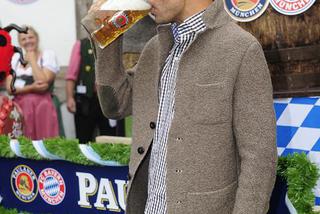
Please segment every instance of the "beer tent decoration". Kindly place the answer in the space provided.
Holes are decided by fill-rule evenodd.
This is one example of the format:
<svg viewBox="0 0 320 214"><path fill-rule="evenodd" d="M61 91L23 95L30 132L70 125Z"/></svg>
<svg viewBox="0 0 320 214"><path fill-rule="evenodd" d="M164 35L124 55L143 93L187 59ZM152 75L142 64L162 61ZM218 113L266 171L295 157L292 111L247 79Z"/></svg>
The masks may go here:
<svg viewBox="0 0 320 214"><path fill-rule="evenodd" d="M269 2L275 10L281 14L291 16L302 14L312 7L316 2L316 0L225 0L225 9L228 14L235 20L239 22L249 22L253 21L257 19L264 14L268 7Z"/></svg>
<svg viewBox="0 0 320 214"><path fill-rule="evenodd" d="M77 140L70 140L59 138L40 141L32 141L24 137L20 137L16 140L11 139L7 136L0 136L0 173L2 178L6 178L0 180L0 196L4 198L0 203L1 206L8 208L18 210L5 210L0 207L0 214L19 213L24 210L34 214L45 213L50 213L55 214L65 213L65 210L70 210L74 213L93 214L105 213L109 214L116 213L124 213L125 207L127 178L130 149L130 145L118 144L104 144L92 143L84 145L80 145ZM15 146L19 148L20 154L17 154L17 149L13 149L11 141L16 141ZM83 146L87 147L84 149L80 148Z"/></svg>
<svg viewBox="0 0 320 214"><path fill-rule="evenodd" d="M90 184L96 187L100 187L105 179L96 179L99 178L109 178L113 176L113 170L120 170L122 180L119 184L119 180L112 184L115 190L120 187L124 187L124 182L127 175L127 168L120 167L110 168L110 166L103 166L88 160L79 147L79 143L75 140L59 139L49 139L43 141L44 146L51 154L62 158L67 161L49 160L41 155L34 146L31 140L22 137L18 138L18 143L21 148L21 154L28 159L18 158L10 146L10 139L6 136L0 136L0 159L5 162L0 162L4 166L10 163L14 168L19 165L23 164L32 168L38 174L45 168L53 168L59 171L65 180L67 189L66 198L61 202L74 207L83 211L77 213L116 213L98 209L94 206L95 198L99 195L96 191L96 196L90 196L86 199L86 192L80 191L80 186L85 187L83 181L87 179L91 181ZM312 209L314 202L314 194L311 189L315 186L315 182L319 177L319 172L316 166L308 160L305 154L296 154L279 158L278 175L283 177L288 183L288 195L292 202L298 213L313 214ZM103 160L115 161L122 164L127 165L129 161L130 149L130 145L116 144L104 144L92 143L87 145L91 147ZM36 209L41 213L45 213L40 211L44 207L34 207L35 201L22 208L15 206L10 207L19 209L6 210L0 207L0 214L14 214L23 213L18 211L25 210ZM0 194L3 198L1 206L6 206L7 201L3 192L6 188L12 194L10 184L1 189ZM120 207L124 207L124 195L118 196L124 189L120 189L117 194ZM38 195L36 200L39 201L49 209L56 209L56 206L49 205ZM81 205L85 205L85 203L91 203L92 207L81 209ZM104 172L99 174L94 173L95 169ZM77 189L78 193L72 194L71 191ZM78 173L70 175L70 171ZM73 201L64 201L68 198ZM3 167L0 172L7 169ZM69 166L67 171L65 166ZM80 201L80 206L77 202ZM90 189L84 188L88 191ZM59 214L65 212L58 212Z"/></svg>
<svg viewBox="0 0 320 214"><path fill-rule="evenodd" d="M309 9L316 1L317 0L270 0L270 3L275 10L282 14L287 15L298 15L303 13Z"/></svg>
<svg viewBox="0 0 320 214"><path fill-rule="evenodd" d="M269 3L269 0L225 0L225 9L228 14L235 20L241 22L249 22L254 20L260 17L265 11L268 7Z"/></svg>

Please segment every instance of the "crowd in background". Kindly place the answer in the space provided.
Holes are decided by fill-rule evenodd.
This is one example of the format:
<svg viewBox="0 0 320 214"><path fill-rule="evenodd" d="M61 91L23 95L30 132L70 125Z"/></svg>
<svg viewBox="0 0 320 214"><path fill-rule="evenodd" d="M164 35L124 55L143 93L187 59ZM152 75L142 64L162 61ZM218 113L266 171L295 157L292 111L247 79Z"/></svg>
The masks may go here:
<svg viewBox="0 0 320 214"><path fill-rule="evenodd" d="M8 95L12 97L14 102L21 108L24 126L23 135L33 140L65 136L61 113L61 104L58 98L53 92L55 79L60 70L60 68L54 51L40 48L40 40L39 35L33 27L29 26L24 26L28 28L28 34L18 34L18 39L19 45L23 50L23 56L27 64L23 64L19 54L14 55L11 65L16 74L16 79L14 84L15 92L10 86L13 76L9 75L6 79L5 86ZM68 69L65 75L66 85L67 108L70 113L74 114L74 118L76 137L81 143L93 142L96 135L121 136L125 136L124 124L124 120L117 121L105 118L101 110L95 87L94 60L93 53L88 39L84 39L75 43L71 55Z"/></svg>

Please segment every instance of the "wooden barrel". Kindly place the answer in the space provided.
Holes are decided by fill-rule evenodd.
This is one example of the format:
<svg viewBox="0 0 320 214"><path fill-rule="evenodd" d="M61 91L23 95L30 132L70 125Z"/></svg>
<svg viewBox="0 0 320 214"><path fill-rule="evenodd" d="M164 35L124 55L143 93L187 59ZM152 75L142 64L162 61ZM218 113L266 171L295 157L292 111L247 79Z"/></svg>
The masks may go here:
<svg viewBox="0 0 320 214"><path fill-rule="evenodd" d="M239 23L240 26L254 35L260 42L263 46L271 74L274 89L276 97L305 96L312 95L320 95L320 1L317 1L311 8L302 14L294 16L287 16L279 13L270 6L260 18L252 22L246 23Z"/></svg>

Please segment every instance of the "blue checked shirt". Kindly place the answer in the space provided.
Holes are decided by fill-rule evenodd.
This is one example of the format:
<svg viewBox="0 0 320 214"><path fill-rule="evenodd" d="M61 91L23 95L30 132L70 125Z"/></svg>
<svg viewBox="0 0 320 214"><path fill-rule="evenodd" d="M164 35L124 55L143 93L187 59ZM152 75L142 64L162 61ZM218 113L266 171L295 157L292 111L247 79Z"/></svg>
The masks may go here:
<svg viewBox="0 0 320 214"><path fill-rule="evenodd" d="M205 31L206 27L202 19L203 11L187 19L178 26L176 23L172 24L172 30L174 37L174 44L166 60L165 65L162 71L159 89L159 108L157 120L157 124L154 137L149 165L148 190L148 196L144 214L167 214L166 187L166 165L167 141L170 128L174 115L176 78L180 60L184 53L201 32Z"/></svg>

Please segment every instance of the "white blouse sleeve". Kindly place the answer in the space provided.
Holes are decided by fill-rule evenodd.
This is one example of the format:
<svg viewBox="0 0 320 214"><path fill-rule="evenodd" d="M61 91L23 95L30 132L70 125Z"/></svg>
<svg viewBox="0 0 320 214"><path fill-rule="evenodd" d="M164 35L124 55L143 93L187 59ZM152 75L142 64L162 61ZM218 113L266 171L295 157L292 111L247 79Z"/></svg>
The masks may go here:
<svg viewBox="0 0 320 214"><path fill-rule="evenodd" d="M15 53L12 58L11 63L11 68L16 71L19 65L19 60L20 54L16 53Z"/></svg>
<svg viewBox="0 0 320 214"><path fill-rule="evenodd" d="M42 61L42 66L47 69L55 73L56 75L59 72L60 68L58 63L57 58L54 52L55 51L47 50L43 52Z"/></svg>

